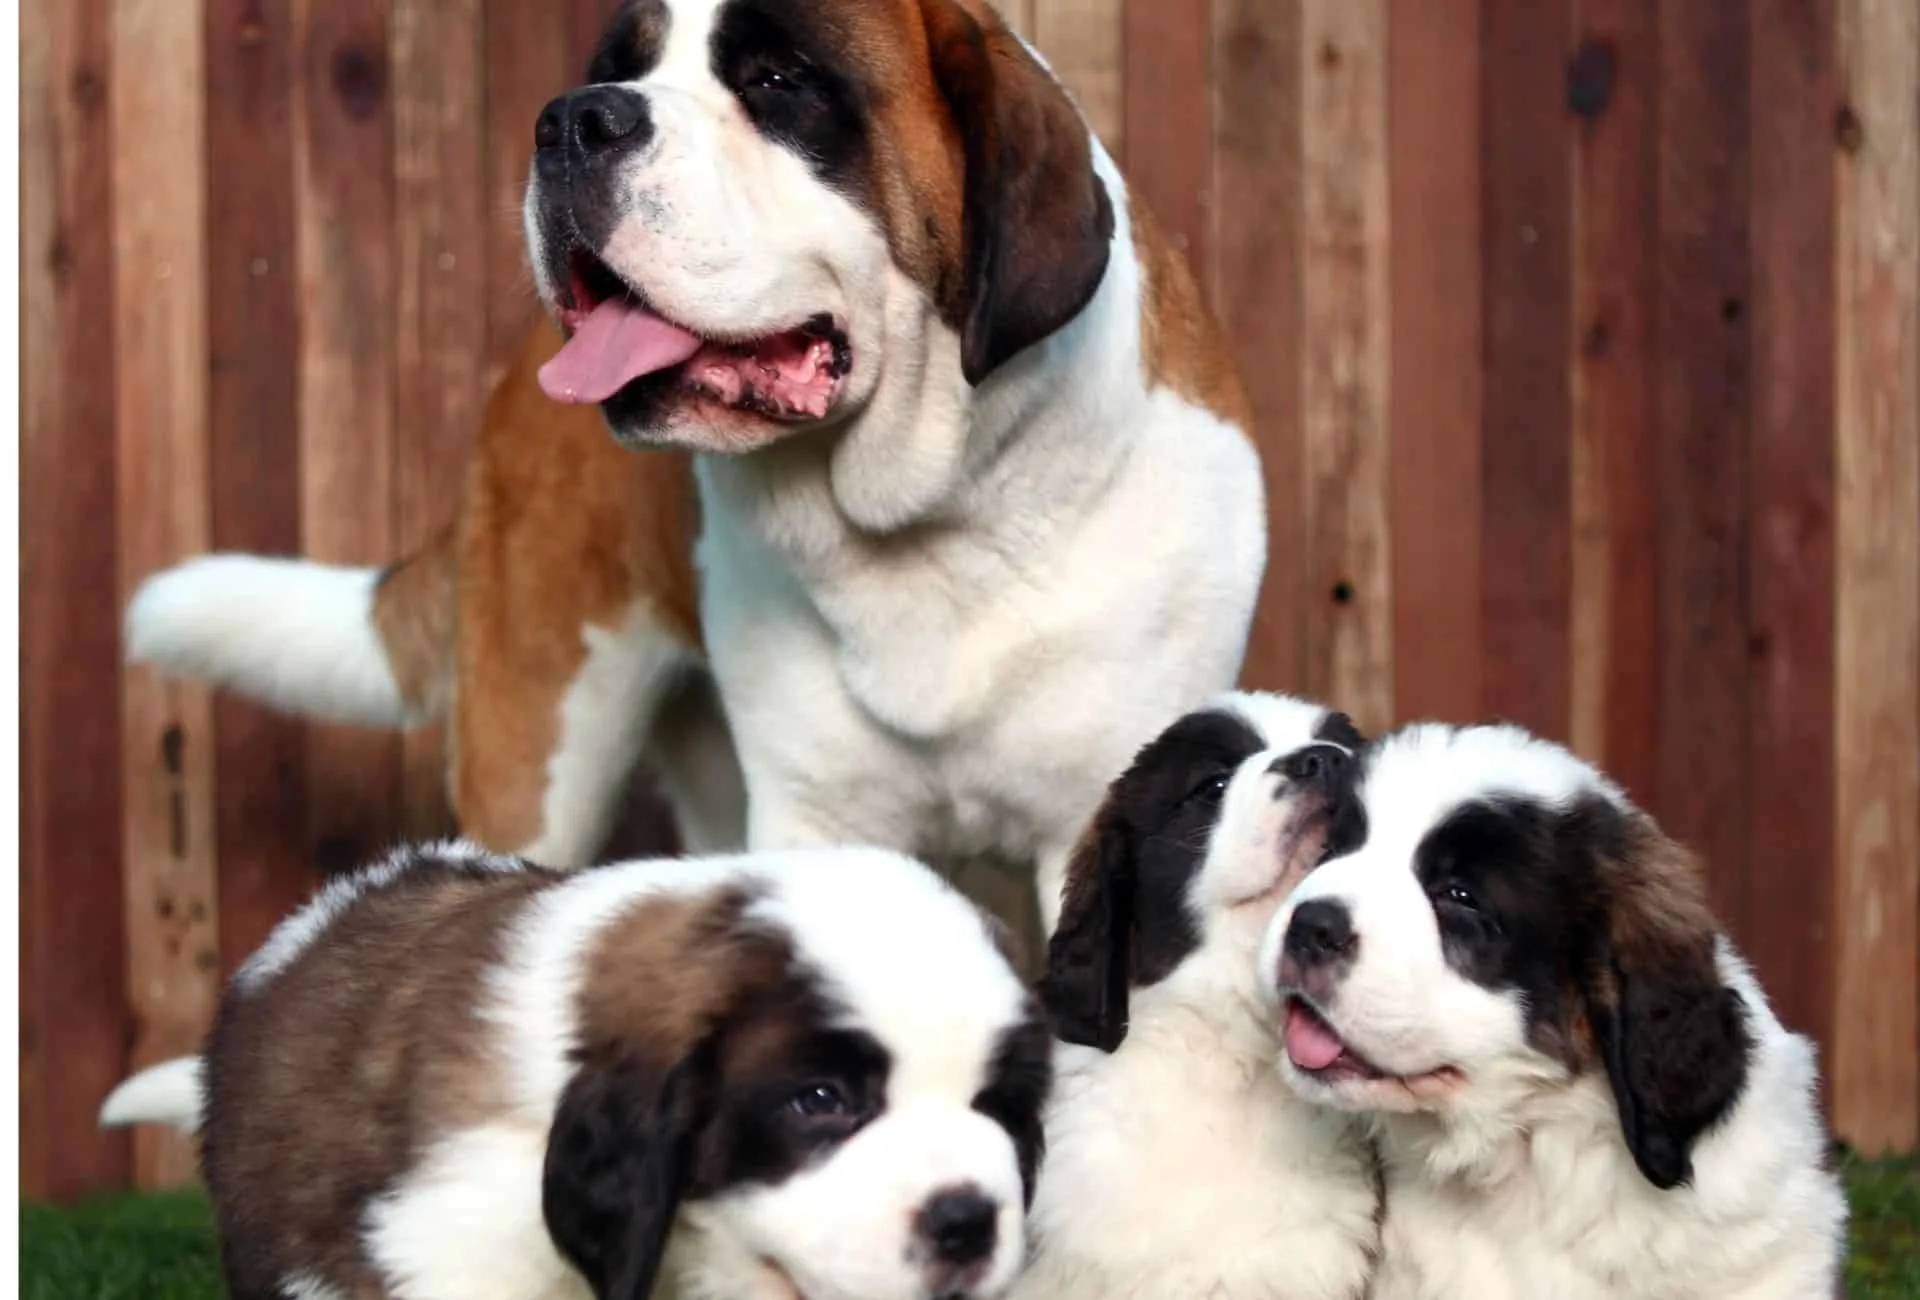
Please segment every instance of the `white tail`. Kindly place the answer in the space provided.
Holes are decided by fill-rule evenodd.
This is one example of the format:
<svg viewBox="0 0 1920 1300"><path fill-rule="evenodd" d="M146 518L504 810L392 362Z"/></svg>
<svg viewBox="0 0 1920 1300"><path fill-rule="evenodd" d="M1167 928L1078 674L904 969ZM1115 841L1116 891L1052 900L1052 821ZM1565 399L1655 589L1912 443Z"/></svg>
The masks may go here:
<svg viewBox="0 0 1920 1300"><path fill-rule="evenodd" d="M107 1128L144 1123L166 1124L192 1135L199 1131L204 1107L202 1063L198 1055L169 1060L148 1068L123 1081L105 1100L99 1114L99 1123Z"/></svg>
<svg viewBox="0 0 1920 1300"><path fill-rule="evenodd" d="M214 554L190 560L145 580L129 605L126 621L128 658L171 674L196 678L291 713L371 726L398 726L412 720L372 615L381 571L235 554Z"/></svg>

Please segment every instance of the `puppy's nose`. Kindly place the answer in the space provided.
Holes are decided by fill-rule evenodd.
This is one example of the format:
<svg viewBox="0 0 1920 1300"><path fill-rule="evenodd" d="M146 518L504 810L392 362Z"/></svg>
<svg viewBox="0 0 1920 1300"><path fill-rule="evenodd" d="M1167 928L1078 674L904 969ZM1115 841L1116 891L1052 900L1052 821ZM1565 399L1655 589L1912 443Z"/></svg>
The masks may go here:
<svg viewBox="0 0 1920 1300"><path fill-rule="evenodd" d="M592 85L571 92L548 103L535 122L535 145L542 156L567 153L591 157L644 144L653 134L646 98L634 91L613 85Z"/></svg>
<svg viewBox="0 0 1920 1300"><path fill-rule="evenodd" d="M1276 759L1269 767L1269 771L1291 782L1326 784L1345 771L1351 763L1351 755L1343 748L1329 744L1314 744L1291 752Z"/></svg>
<svg viewBox="0 0 1920 1300"><path fill-rule="evenodd" d="M1322 966L1352 951L1357 941L1352 926L1350 913L1343 903L1325 899L1312 899L1299 904L1289 922L1283 941L1284 955L1305 968Z"/></svg>
<svg viewBox="0 0 1920 1300"><path fill-rule="evenodd" d="M996 1244L998 1207L995 1201L974 1187L959 1187L935 1193L922 1208L915 1224L917 1233L930 1247L935 1259L942 1263L957 1266L972 1265L990 1256Z"/></svg>

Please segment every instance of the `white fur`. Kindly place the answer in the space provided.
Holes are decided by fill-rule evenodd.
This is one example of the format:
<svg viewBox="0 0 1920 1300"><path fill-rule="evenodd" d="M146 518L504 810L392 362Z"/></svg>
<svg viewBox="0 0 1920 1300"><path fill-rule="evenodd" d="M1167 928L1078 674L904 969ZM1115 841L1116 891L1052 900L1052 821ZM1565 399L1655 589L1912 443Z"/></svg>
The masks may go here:
<svg viewBox="0 0 1920 1300"><path fill-rule="evenodd" d="M128 658L168 673L193 676L284 710L362 725L395 726L414 720L395 680L371 617L380 570L230 554L212 554L187 561L144 580L129 606L125 622Z"/></svg>
<svg viewBox="0 0 1920 1300"><path fill-rule="evenodd" d="M970 1108L999 1037L1024 1014L1026 992L995 949L981 916L926 868L893 854L853 849L742 857L615 864L574 875L533 900L488 980L503 1104L483 1122L446 1133L368 1211L364 1235L369 1254L402 1300L584 1300L589 1293L546 1236L540 1194L547 1128L574 1067L575 1005L586 947L613 920L650 897L757 884L766 890L755 917L792 936L801 958L823 974L851 1024L877 1037L892 1055L885 1111L822 1163L776 1186L739 1189L685 1207L669 1258L681 1295L784 1300L791 1294L762 1261L772 1260L814 1300L924 1300L924 1279L908 1255L914 1211L936 1190L971 1183L1001 1201L1000 1241L988 1271L966 1294L987 1297L1003 1291L1024 1253L1019 1173L1006 1133Z"/></svg>
<svg viewBox="0 0 1920 1300"><path fill-rule="evenodd" d="M689 660L685 647L661 632L652 597L636 601L616 627L588 624L581 629L587 656L566 689L559 706L558 737L548 759L539 835L515 852L540 864L566 869L589 864L606 839L662 699Z"/></svg>
<svg viewBox="0 0 1920 1300"><path fill-rule="evenodd" d="M701 455L702 625L736 741L748 797L747 843L756 849L857 842L885 844L948 864L980 856L1039 866L1042 914L1051 925L1060 867L1106 782L1171 717L1229 685L1238 673L1265 556L1265 506L1258 458L1243 431L1163 388L1148 388L1140 349L1141 269L1135 257L1128 191L1111 158L1091 141L1097 177L1115 210L1109 267L1089 306L1067 326L969 388L960 372L960 341L925 293L893 263L877 219L817 179L791 151L760 137L714 77L708 43L714 0L674 0L666 51L635 87L649 98L656 138L628 163L626 218L599 252L666 314L704 335L735 338L783 328L828 311L846 328L854 365L824 436L758 442L747 455ZM705 451L744 451L725 421L668 430L667 439ZM544 269L538 177L528 186L527 231L535 267Z"/></svg>
<svg viewBox="0 0 1920 1300"><path fill-rule="evenodd" d="M193 1056L170 1059L143 1070L124 1081L111 1092L102 1105L97 1121L105 1127L116 1127L142 1123L166 1124L189 1134L196 1133L200 1125L203 1102L203 1080L200 1057Z"/></svg>
<svg viewBox="0 0 1920 1300"><path fill-rule="evenodd" d="M1349 1300L1363 1295L1377 1234L1375 1183L1366 1146L1345 1117L1305 1104L1286 1089L1270 1067L1276 1041L1258 1002L1251 961L1267 919L1277 907L1298 801L1269 766L1279 757L1310 743L1324 708L1281 696L1234 695L1215 702L1249 721L1267 745L1235 770L1198 874L1187 887L1188 910L1201 923L1202 943L1166 980L1132 991L1127 1035L1111 1057L1091 1048L1063 1046L1048 1127L1048 1153L1032 1215L1037 1254L1014 1291L1019 1300Z"/></svg>
<svg viewBox="0 0 1920 1300"><path fill-rule="evenodd" d="M1324 1011L1346 1045L1383 1070L1408 1077L1451 1066L1462 1081L1415 1097L1392 1083L1322 1082L1280 1054L1280 1072L1302 1095L1369 1116L1382 1152L1388 1189L1383 1260L1375 1300L1720 1300L1783 1300L1831 1295L1844 1237L1845 1204L1837 1181L1825 1168L1812 1044L1781 1027L1750 972L1723 936L1716 942L1719 976L1742 1000L1753 1039L1744 1087L1729 1113L1693 1145L1693 1181L1663 1192L1644 1177L1622 1137L1618 1109L1603 1069L1575 1074L1528 1043L1526 1010L1517 992L1483 989L1447 964L1433 907L1411 867L1425 833L1464 801L1507 793L1556 807L1588 794L1627 806L1620 790L1564 750L1509 727L1452 728L1423 725L1380 742L1363 789L1370 836L1362 849L1317 868L1273 919L1258 963L1265 997L1274 1000L1284 931L1295 910L1309 899L1339 900L1351 914L1358 947Z"/></svg>
<svg viewBox="0 0 1920 1300"><path fill-rule="evenodd" d="M349 1300L345 1293L305 1274L296 1274L284 1280L281 1284L285 1300Z"/></svg>

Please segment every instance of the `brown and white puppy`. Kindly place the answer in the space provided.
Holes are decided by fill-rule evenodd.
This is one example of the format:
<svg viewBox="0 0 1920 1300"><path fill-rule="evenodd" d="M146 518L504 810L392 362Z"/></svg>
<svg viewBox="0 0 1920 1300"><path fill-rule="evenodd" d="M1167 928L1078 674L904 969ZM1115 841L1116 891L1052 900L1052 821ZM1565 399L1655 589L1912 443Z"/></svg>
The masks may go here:
<svg viewBox="0 0 1920 1300"><path fill-rule="evenodd" d="M1812 1044L1781 1027L1749 970L1707 909L1696 864L1611 782L1566 751L1513 727L1418 725L1370 746L1353 786L1355 839L1306 879L1272 922L1260 962L1263 989L1285 1036L1279 1071L1302 1098L1366 1118L1383 1155L1387 1210L1377 1300L1778 1300L1833 1295L1844 1241L1845 1201L1826 1163Z"/></svg>
<svg viewBox="0 0 1920 1300"><path fill-rule="evenodd" d="M1293 1097L1269 1067L1277 1044L1254 985L1254 958L1267 922L1288 892L1325 853L1340 851L1354 831L1341 819L1352 802L1340 794L1360 740L1346 716L1286 696L1232 694L1173 723L1114 784L1069 869L1063 919L1051 942L1043 995L1061 1039L1059 1081L1047 1120L1049 1155L1033 1209L1034 1259L1014 1293L1037 1300L1355 1300L1364 1295L1378 1237L1376 1180L1367 1148L1345 1120Z"/></svg>
<svg viewBox="0 0 1920 1300"><path fill-rule="evenodd" d="M1041 1110L1050 1080L1050 1036L980 913L923 865L876 850L630 862L562 876L456 844L411 851L333 885L281 927L234 978L204 1054L203 1162L234 1299L645 1300L658 1282L680 1296L730 1300L920 1300L996 1296L1024 1258L1024 1210L1042 1153ZM202 1109L196 1084L181 1115L123 1099L118 1118L189 1120Z"/></svg>
<svg viewBox="0 0 1920 1300"><path fill-rule="evenodd" d="M660 550L622 514L618 488L594 481L604 456L567 468L572 441L497 457L468 500L458 555L421 579L222 557L168 572L142 591L129 616L135 655L299 708L395 721L450 694L463 714L457 744L461 815L496 844L562 866L589 860L632 756L645 750L664 684L696 663L712 668L745 786L745 841L752 848L878 843L941 863L1002 862L1051 913L1067 853L1109 779L1162 724L1235 679L1265 558L1265 510L1244 398L1192 281L1058 82L986 5L955 0L626 0L609 26L584 84L542 114L525 211L535 281L569 339L537 368L548 395L602 413L620 443L692 453L699 496L699 565L686 564L687 529L663 527ZM666 469L634 489L633 511L656 510L678 480ZM520 656L535 661L496 692L469 675ZM676 620L698 572L700 643ZM514 530L522 514L562 524L547 540ZM516 815L495 817L483 805L510 787ZM469 586L510 583L511 593L469 600ZM586 573L608 598L570 597ZM538 444L540 418L515 419Z"/></svg>

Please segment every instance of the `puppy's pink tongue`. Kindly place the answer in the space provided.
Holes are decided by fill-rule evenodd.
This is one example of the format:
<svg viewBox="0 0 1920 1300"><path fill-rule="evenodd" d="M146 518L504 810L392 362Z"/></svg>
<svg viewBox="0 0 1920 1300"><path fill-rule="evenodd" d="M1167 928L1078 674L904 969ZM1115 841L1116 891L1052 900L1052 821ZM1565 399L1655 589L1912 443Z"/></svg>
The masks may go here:
<svg viewBox="0 0 1920 1300"><path fill-rule="evenodd" d="M685 362L702 348L702 340L640 306L637 302L625 298L607 300L594 307L557 354L539 369L538 378L544 392L555 401L585 404L603 402L633 380Z"/></svg>
<svg viewBox="0 0 1920 1300"><path fill-rule="evenodd" d="M1289 1057L1297 1067L1310 1071L1323 1070L1335 1063L1346 1050L1344 1045L1322 1018L1303 1003L1295 1001L1288 1003L1285 1033L1285 1044Z"/></svg>

